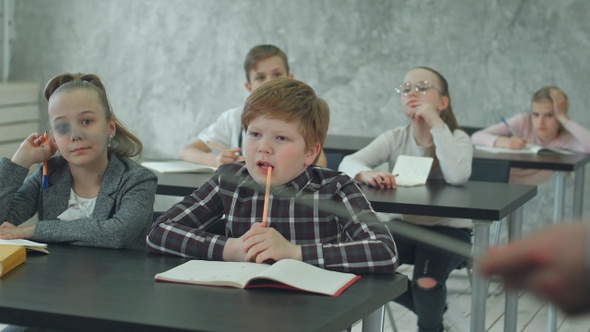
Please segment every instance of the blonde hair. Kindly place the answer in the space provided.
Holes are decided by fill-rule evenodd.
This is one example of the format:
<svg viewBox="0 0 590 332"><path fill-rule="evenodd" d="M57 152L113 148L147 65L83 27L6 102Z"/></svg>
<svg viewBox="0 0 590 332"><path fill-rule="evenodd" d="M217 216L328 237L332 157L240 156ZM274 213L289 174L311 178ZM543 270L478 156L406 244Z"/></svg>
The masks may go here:
<svg viewBox="0 0 590 332"><path fill-rule="evenodd" d="M322 98L318 97L313 89L308 85L300 81L288 78L280 78L264 84L253 92L247 99L242 114L242 124L245 131L253 119L264 116L282 120L288 122L298 122L300 131L306 143L306 150L318 142L322 147L326 137L329 124L329 109L328 105Z"/></svg>
<svg viewBox="0 0 590 332"><path fill-rule="evenodd" d="M75 89L88 89L96 92L99 100L104 110L107 122L114 118L116 131L115 135L112 139L108 148L108 152L127 157L132 157L141 155L143 146L140 140L128 130L125 127L115 116L109 102L105 88L102 82L96 75L79 73L75 74L67 73L56 76L49 80L44 89L44 95L47 101L53 96L58 94L63 91L67 91Z"/></svg>

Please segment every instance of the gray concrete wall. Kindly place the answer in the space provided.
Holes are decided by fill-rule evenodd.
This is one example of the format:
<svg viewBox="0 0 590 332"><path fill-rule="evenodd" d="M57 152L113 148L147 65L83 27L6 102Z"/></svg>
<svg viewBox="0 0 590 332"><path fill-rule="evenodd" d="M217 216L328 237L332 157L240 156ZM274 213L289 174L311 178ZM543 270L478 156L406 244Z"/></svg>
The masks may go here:
<svg viewBox="0 0 590 332"><path fill-rule="evenodd" d="M562 87L570 97L571 117L589 128L588 95L590 68L586 64L590 49L589 2L585 0L493 1L446 0L413 2L394 0L252 0L248 1L222 0L100 0L16 0L11 80L34 80L43 85L50 77L63 72L95 72L104 80L116 113L145 143L145 155L175 157L179 149L226 109L241 105L247 96L242 63L246 52L255 44L272 43L287 51L294 76L307 82L328 101L332 111L330 134L344 134L375 135L406 122L393 89L402 79L405 72L414 66L425 65L439 70L449 81L454 107L461 125L482 126L497 122L499 118L528 110L530 95L541 86L552 84ZM549 216L552 207L544 203L553 187L539 189L542 197L533 204L531 214L536 221ZM590 184L586 180L586 194L590 196ZM590 218L590 211L587 206L584 214Z"/></svg>

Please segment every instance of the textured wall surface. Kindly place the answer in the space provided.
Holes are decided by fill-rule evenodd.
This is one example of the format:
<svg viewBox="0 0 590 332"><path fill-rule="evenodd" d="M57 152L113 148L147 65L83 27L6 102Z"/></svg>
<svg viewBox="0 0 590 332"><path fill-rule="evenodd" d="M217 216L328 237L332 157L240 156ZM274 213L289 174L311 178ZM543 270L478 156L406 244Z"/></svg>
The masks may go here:
<svg viewBox="0 0 590 332"><path fill-rule="evenodd" d="M448 79L457 117L462 125L481 126L497 122L499 118L528 110L530 94L542 86L552 84L562 87L570 97L571 117L590 128L590 115L587 109L590 67L586 65L590 49L590 4L587 0L491 1L449 0L410 2L395 0L262 0L240 1L155 0L101 1L73 0L29 0L16 2L15 14L16 36L13 45L11 80L33 80L43 85L49 78L64 71L96 73L104 80L116 113L145 144L145 155L175 157L181 147L226 109L242 105L247 95L242 65L244 56L253 45L271 42L287 52L294 77L308 83L328 101L332 111L331 134L351 134L374 136L390 128L406 123L393 88L401 82L406 70L423 64L438 70ZM551 216L552 183L539 187L540 195L524 215L539 220ZM590 186L586 180L586 197L590 196ZM590 218L590 208L586 207L584 214Z"/></svg>

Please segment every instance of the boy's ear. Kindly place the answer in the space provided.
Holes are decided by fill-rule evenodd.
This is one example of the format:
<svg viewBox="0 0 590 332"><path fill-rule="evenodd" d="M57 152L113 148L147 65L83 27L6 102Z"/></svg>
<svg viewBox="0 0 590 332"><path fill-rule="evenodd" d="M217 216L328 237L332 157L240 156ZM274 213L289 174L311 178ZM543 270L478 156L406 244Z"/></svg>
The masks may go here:
<svg viewBox="0 0 590 332"><path fill-rule="evenodd" d="M316 143L310 147L306 155L305 161L304 164L306 167L313 164L320 152L322 148L320 143Z"/></svg>
<svg viewBox="0 0 590 332"><path fill-rule="evenodd" d="M252 87L251 83L247 81L245 84L245 88L247 89L249 93L252 93Z"/></svg>

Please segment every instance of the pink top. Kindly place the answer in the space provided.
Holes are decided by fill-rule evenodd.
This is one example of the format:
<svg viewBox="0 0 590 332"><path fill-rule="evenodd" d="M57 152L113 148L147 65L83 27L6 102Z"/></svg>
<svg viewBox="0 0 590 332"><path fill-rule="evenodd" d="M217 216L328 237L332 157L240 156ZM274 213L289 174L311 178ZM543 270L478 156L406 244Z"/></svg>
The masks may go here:
<svg viewBox="0 0 590 332"><path fill-rule="evenodd" d="M590 131L570 119L562 126L566 129L558 137L548 142L542 142L538 137L532 125L531 113L521 113L507 120L510 127L515 134L524 139L529 143L549 147L569 150L581 153L590 153ZM506 137L510 136L510 132L506 126L502 123L498 123L476 132L471 137L473 145L493 146L496 139L502 136ZM552 171L542 170L512 168L510 178L511 183L535 184L540 184L551 177Z"/></svg>

